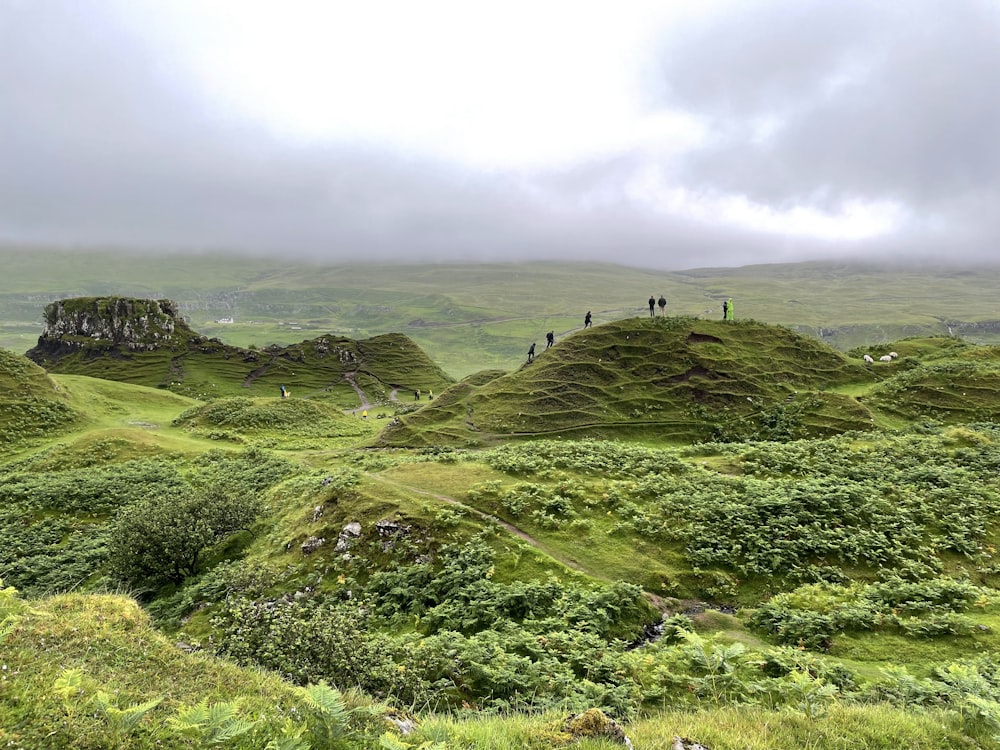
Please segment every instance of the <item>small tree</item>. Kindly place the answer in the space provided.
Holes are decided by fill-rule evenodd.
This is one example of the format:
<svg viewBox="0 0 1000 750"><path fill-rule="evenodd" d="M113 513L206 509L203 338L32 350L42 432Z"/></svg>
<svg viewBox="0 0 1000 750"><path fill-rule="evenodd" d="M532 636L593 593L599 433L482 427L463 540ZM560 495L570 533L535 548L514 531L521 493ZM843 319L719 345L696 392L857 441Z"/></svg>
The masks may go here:
<svg viewBox="0 0 1000 750"><path fill-rule="evenodd" d="M164 496L152 497L128 508L120 515L111 533L109 544L109 556L113 575L131 584L155 586L170 582L178 583L197 572L207 550L240 530L248 530L261 511L260 502L254 497L239 497L227 494L217 487L182 498Z"/></svg>

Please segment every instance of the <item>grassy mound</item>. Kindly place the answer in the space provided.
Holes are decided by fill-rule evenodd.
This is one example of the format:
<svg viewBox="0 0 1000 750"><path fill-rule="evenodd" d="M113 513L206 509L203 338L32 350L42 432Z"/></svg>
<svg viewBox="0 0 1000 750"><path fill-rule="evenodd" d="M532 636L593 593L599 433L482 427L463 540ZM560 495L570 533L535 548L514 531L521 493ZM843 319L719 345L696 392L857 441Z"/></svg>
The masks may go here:
<svg viewBox="0 0 1000 750"><path fill-rule="evenodd" d="M231 346L193 332L183 320L164 315L155 301L112 298L81 298L62 301L46 308L47 314L58 305L62 316L48 321L52 330L26 356L51 372L89 376L133 384L164 388L186 396L203 399L252 394L278 395L282 384L297 396L324 396L346 408L358 406L363 399L370 403L387 403L396 391L441 390L453 381L409 338L400 334L386 334L359 341L343 337L325 336L288 346L273 346L258 350ZM89 336L80 332L101 324L103 332Z"/></svg>
<svg viewBox="0 0 1000 750"><path fill-rule="evenodd" d="M180 415L174 422L176 426L210 431L219 430L233 430L244 433L269 432L318 437L340 437L365 435L369 432L361 426L358 418L347 415L335 407L318 401L297 399L275 399L225 398L194 407Z"/></svg>
<svg viewBox="0 0 1000 750"><path fill-rule="evenodd" d="M25 358L0 348L0 446L9 447L29 439L51 434L74 423L79 417L55 384L42 369Z"/></svg>
<svg viewBox="0 0 1000 750"><path fill-rule="evenodd" d="M40 748L183 748L199 746L258 747L297 731L316 746L327 746L332 736L344 737L342 747L370 746L360 741L365 729L376 735L384 729L377 711L358 712L358 698L295 687L273 675L239 667L204 654L188 653L153 628L147 616L131 598L108 595L65 595L30 603L18 598L13 590L0 588L0 631L3 647L3 689L0 699L0 741L4 746ZM331 711L333 699L342 701L337 716Z"/></svg>
<svg viewBox="0 0 1000 750"><path fill-rule="evenodd" d="M679 440L737 438L770 430L800 436L870 428L873 416L853 398L824 392L853 383L872 383L875 374L821 343L783 328L750 321L727 322L680 318L634 318L588 329L571 335L509 376L467 380L430 406L404 419L402 425L389 431L383 439L391 445L419 445L438 440L480 440L495 436L511 437L571 433L577 436L625 436Z"/></svg>

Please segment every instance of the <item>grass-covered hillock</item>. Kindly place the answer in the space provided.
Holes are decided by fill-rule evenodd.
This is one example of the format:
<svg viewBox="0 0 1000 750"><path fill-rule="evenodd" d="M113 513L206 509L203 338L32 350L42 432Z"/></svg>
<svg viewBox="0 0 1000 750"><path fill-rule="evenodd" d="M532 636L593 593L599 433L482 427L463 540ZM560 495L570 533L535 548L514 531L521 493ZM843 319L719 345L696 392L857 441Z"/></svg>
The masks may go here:
<svg viewBox="0 0 1000 750"><path fill-rule="evenodd" d="M728 322L681 318L632 318L580 331L558 342L514 373L501 377L463 382L469 389L404 418L401 426L387 432L383 440L390 445L420 445L442 440L480 441L498 437L564 434L576 436L624 436L677 441L726 437L732 439L758 434L792 437L871 428L872 415L852 397L823 392L846 384L871 382L878 376L824 344L782 328L751 321Z"/></svg>
<svg viewBox="0 0 1000 750"><path fill-rule="evenodd" d="M320 443L308 442L308 438L345 439L356 443L358 438L370 435L372 431L358 415L348 415L337 407L320 400L234 397L218 399L189 409L176 418L172 424L186 431L215 440L223 439L242 443L249 437L257 444L261 444L261 438L272 438L274 447L288 448L303 445L331 447L331 439Z"/></svg>
<svg viewBox="0 0 1000 750"><path fill-rule="evenodd" d="M80 419L80 415L70 404L44 370L22 356L0 349L0 451L15 447L26 440L53 435L67 428Z"/></svg>
<svg viewBox="0 0 1000 750"><path fill-rule="evenodd" d="M414 391L440 391L453 382L412 340L402 334L386 334L356 342L352 339L326 336L286 347L270 347L262 353L262 365L254 371L250 384L259 390L263 386L269 394L277 392L280 385L285 384L295 396L309 397L320 396L329 397L344 406L358 406L358 388L370 404L385 404L396 398L407 401L412 400Z"/></svg>
<svg viewBox="0 0 1000 750"><path fill-rule="evenodd" d="M277 395L282 384L297 397L323 396L346 408L365 403L389 403L398 388L405 392L441 390L453 381L410 339L400 334L386 334L359 341L345 337L323 336L292 345L245 350L193 332L170 301L114 298L73 298L52 303L46 309L47 330L27 356L53 373L76 374L160 388L201 399L250 394Z"/></svg>
<svg viewBox="0 0 1000 750"><path fill-rule="evenodd" d="M374 747L381 735L389 730L384 708L355 693L342 694L319 685L298 689L274 675L239 667L171 641L153 627L147 615L131 598L109 595L66 595L28 602L0 582L0 641L2 645L2 689L0 693L0 741L5 747L41 749L180 748L220 746L236 748Z"/></svg>
<svg viewBox="0 0 1000 750"><path fill-rule="evenodd" d="M905 371L884 382L864 397L864 403L871 408L909 420L929 419L947 423L966 423L980 421L994 421L1000 419L1000 361L992 360L974 362L957 360L935 364L921 365Z"/></svg>

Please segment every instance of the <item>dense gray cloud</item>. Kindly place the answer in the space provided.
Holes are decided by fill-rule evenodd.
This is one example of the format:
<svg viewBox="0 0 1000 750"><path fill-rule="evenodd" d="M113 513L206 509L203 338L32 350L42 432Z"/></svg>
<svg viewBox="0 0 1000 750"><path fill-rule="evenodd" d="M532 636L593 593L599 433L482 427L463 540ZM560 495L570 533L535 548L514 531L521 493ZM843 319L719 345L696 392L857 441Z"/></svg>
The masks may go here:
<svg viewBox="0 0 1000 750"><path fill-rule="evenodd" d="M997 3L984 0L914 0L904 3L808 0L739 3L699 18L663 25L661 42L647 62L647 114L684 115L704 130L693 142L672 152L654 141L601 149L558 167L483 168L389 143L292 138L226 107L203 88L189 60L164 37L141 33L114 2L0 1L0 241L79 245L112 244L146 248L229 248L331 259L482 260L545 258L599 259L670 268L751 263L878 253L911 256L957 251L989 259L999 231L1000 117L1000 14ZM782 217L799 208L837 217L850 202L896 207L894 227L845 240L806 230L786 231Z"/></svg>
<svg viewBox="0 0 1000 750"><path fill-rule="evenodd" d="M896 244L931 250L957 244L966 251L989 258L997 237L996 203L1000 170L1000 99L993 94L1000 82L1000 6L987 0L919 1L875 4L861 0L795 2L742 8L665 51L660 86L661 105L686 107L710 118L716 138L711 145L687 156L681 180L704 189L736 192L770 205L812 205L828 209L850 199L899 202L912 216L912 225L901 232Z"/></svg>

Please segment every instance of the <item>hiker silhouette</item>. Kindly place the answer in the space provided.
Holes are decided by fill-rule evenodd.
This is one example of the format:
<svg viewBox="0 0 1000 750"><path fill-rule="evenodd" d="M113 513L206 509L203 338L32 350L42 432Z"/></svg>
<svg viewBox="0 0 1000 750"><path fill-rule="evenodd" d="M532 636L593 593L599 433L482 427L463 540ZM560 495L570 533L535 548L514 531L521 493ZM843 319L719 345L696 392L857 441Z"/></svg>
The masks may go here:
<svg viewBox="0 0 1000 750"><path fill-rule="evenodd" d="M651 295L648 301L648 304L650 313L650 317L654 317L654 311L656 302L655 298Z"/></svg>
<svg viewBox="0 0 1000 750"><path fill-rule="evenodd" d="M547 344L546 349L554 345L554 332L551 331L546 334L546 338Z"/></svg>
<svg viewBox="0 0 1000 750"><path fill-rule="evenodd" d="M533 361L535 353L535 344L534 342L530 345L527 356L527 360L529 363Z"/></svg>
<svg viewBox="0 0 1000 750"><path fill-rule="evenodd" d="M587 311L584 322L584 328L590 327L592 324L592 318L591 311Z"/></svg>
<svg viewBox="0 0 1000 750"><path fill-rule="evenodd" d="M666 301L665 297L661 294L658 301L658 305L660 309L661 315L665 315L665 311Z"/></svg>

